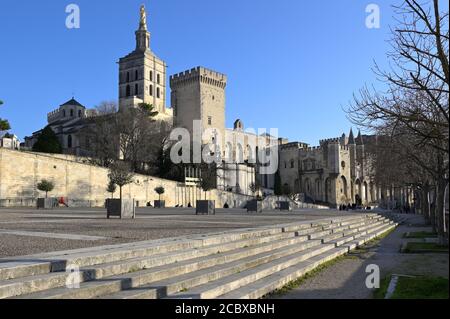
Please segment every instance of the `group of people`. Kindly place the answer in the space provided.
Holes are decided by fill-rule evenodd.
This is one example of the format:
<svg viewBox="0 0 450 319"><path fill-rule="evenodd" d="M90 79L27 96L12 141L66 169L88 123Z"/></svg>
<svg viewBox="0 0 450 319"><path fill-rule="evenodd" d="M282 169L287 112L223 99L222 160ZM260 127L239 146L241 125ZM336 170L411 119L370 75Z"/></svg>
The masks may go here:
<svg viewBox="0 0 450 319"><path fill-rule="evenodd" d="M371 210L371 207L369 206L364 207L359 206L356 204L352 204L344 205L346 204L343 204L339 205L339 211L344 211L355 210L359 209L360 210Z"/></svg>

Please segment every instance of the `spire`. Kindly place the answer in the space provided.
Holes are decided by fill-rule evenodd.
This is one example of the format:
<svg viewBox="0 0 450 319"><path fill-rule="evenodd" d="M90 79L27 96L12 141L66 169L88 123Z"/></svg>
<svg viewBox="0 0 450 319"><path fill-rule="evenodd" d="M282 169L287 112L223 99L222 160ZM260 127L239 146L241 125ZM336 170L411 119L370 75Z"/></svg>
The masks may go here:
<svg viewBox="0 0 450 319"><path fill-rule="evenodd" d="M349 138L348 143L349 145L353 145L357 144L355 142L354 133L353 135L353 130L351 129L349 134Z"/></svg>
<svg viewBox="0 0 450 319"><path fill-rule="evenodd" d="M139 29L135 32L136 36L136 50L141 51L145 51L150 48L150 34L147 30L147 16L146 12L145 7L144 5L141 5L140 10L140 16Z"/></svg>
<svg viewBox="0 0 450 319"><path fill-rule="evenodd" d="M358 145L364 145L363 140L363 138L360 130L359 129L358 135L356 139L357 146Z"/></svg>

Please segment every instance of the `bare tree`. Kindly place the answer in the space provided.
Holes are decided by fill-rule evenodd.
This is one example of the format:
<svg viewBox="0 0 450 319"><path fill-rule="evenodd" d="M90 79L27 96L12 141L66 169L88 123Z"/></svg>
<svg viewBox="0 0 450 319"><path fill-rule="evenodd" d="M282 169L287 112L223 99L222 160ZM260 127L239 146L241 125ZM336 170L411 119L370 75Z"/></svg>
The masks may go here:
<svg viewBox="0 0 450 319"><path fill-rule="evenodd" d="M424 5L414 0L405 0L401 6L395 7L398 17L398 27L392 30L392 51L387 54L392 66L389 70L381 70L376 64L374 71L388 89L381 91L366 86L354 97L354 101L347 110L349 119L354 123L382 136L390 137L391 147L386 148L392 153L390 160L396 160L403 166L388 164L389 160L379 152L377 159L378 163L377 182L391 184L398 183L413 185L427 194L422 194L428 201L432 189L435 204L429 217L435 222L441 242L448 242L448 235L445 231L444 204L445 189L448 185L449 127L449 71L448 42L449 38L448 19L448 12L440 12L438 0L433 0L431 6Z"/></svg>
<svg viewBox="0 0 450 319"><path fill-rule="evenodd" d="M153 106L146 104L142 104L137 108L132 108L118 112L111 112L114 108L114 103L110 102L102 102L98 108L102 110L99 115L91 119L93 123L87 127L85 134L89 137L91 142L89 148L91 150L92 162L100 166L108 167L116 160L121 159L130 163L131 167L134 172L147 174L151 172L152 165L156 158L160 141L162 135L160 123L153 119L158 113L153 111Z"/></svg>
<svg viewBox="0 0 450 319"><path fill-rule="evenodd" d="M116 101L101 101L95 108L97 115L101 116L103 115L114 114L118 112L118 106Z"/></svg>

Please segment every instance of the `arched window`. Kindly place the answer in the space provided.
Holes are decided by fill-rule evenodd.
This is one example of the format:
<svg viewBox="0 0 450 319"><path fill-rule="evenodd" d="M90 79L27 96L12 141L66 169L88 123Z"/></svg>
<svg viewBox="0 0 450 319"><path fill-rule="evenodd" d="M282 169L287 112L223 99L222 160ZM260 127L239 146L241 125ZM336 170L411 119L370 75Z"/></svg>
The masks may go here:
<svg viewBox="0 0 450 319"><path fill-rule="evenodd" d="M74 111L72 108L70 111L70 117L73 117L74 115Z"/></svg>
<svg viewBox="0 0 450 319"><path fill-rule="evenodd" d="M68 148L72 148L72 136L70 135L68 135L67 142L67 146Z"/></svg>
<svg viewBox="0 0 450 319"><path fill-rule="evenodd" d="M135 70L135 80L138 80L138 70Z"/></svg>
<svg viewBox="0 0 450 319"><path fill-rule="evenodd" d="M160 74L157 74L157 84L160 84Z"/></svg>
<svg viewBox="0 0 450 319"><path fill-rule="evenodd" d="M160 89L161 88L157 87L157 92L156 90L157 94L157 98L160 98Z"/></svg>
<svg viewBox="0 0 450 319"><path fill-rule="evenodd" d="M135 94L136 96L139 95L139 89L138 84L135 84Z"/></svg>
<svg viewBox="0 0 450 319"><path fill-rule="evenodd" d="M126 90L126 97L129 97L131 94L130 85L127 85Z"/></svg>
<svg viewBox="0 0 450 319"><path fill-rule="evenodd" d="M253 163L254 160L253 151L252 147L249 145L247 145L247 159L249 163Z"/></svg>
<svg viewBox="0 0 450 319"><path fill-rule="evenodd" d="M150 96L153 96L153 85L150 85L149 88L149 92Z"/></svg>
<svg viewBox="0 0 450 319"><path fill-rule="evenodd" d="M66 117L66 110L63 110L63 117Z"/></svg>
<svg viewBox="0 0 450 319"><path fill-rule="evenodd" d="M150 71L149 76L150 74L150 81L153 81L153 71Z"/></svg>
<svg viewBox="0 0 450 319"><path fill-rule="evenodd" d="M82 115L82 111L80 110L78 110L78 116L80 119Z"/></svg>
<svg viewBox="0 0 450 319"><path fill-rule="evenodd" d="M129 82L130 80L130 75L128 71L127 73L126 82Z"/></svg>
<svg viewBox="0 0 450 319"><path fill-rule="evenodd" d="M294 160L291 160L291 164L290 162L291 168L295 168L295 164Z"/></svg>

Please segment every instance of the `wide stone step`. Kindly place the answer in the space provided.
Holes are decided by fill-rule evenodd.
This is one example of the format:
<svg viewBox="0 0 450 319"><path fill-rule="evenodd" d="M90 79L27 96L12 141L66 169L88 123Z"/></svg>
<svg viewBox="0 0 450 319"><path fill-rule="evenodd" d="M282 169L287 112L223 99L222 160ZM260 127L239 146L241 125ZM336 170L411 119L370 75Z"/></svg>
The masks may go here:
<svg viewBox="0 0 450 319"><path fill-rule="evenodd" d="M0 280L12 279L46 273L53 271L64 271L67 264L75 264L81 267L95 265L103 263L132 258L147 256L154 254L199 247L216 244L225 243L251 238L262 237L278 234L284 232L288 232L284 228L290 225L294 228L310 228L310 223L303 222L291 224L270 226L248 229L242 229L202 235L193 235L181 237L111 245L45 253L34 255L15 257L12 262L9 257L0 259Z"/></svg>
<svg viewBox="0 0 450 319"><path fill-rule="evenodd" d="M295 231L300 235L304 235L312 233L312 232L328 230L334 229L341 226L342 222L348 225L363 221L365 219L358 216L352 216L348 217L343 217L336 219L318 222L314 222L306 224L286 226L282 228L285 231Z"/></svg>
<svg viewBox="0 0 450 319"><path fill-rule="evenodd" d="M305 241L308 237L294 237L295 233L280 233L272 236L257 238L253 238L225 244L208 246L203 248L195 249L190 249L179 252L178 251L156 255L137 258L127 259L80 269L81 282L99 279L109 276L136 271L143 269L210 255L238 249L243 249L247 254L251 254L254 250L246 248L255 246L255 251L259 252L265 249L269 250L291 242L293 238L295 242ZM53 272L47 274L13 279L0 282L0 298L4 298L26 294L63 286L66 284L66 280L69 274L65 272Z"/></svg>
<svg viewBox="0 0 450 319"><path fill-rule="evenodd" d="M344 243L358 236L365 234L367 230L372 229L383 224L384 223L378 222L374 222L371 220L367 220L362 226L358 222L359 227L353 228L348 228L346 231L345 229L340 232L334 232L334 231L330 234L316 238L322 240L323 243L333 243L337 246L342 243ZM337 230L341 228L341 227L334 229ZM350 227L348 225L344 227Z"/></svg>
<svg viewBox="0 0 450 319"><path fill-rule="evenodd" d="M17 261L6 261L0 262L0 281L17 278L42 274L48 273L52 271L52 266L50 262L46 261L41 261L32 259L28 261L23 261L19 260Z"/></svg>
<svg viewBox="0 0 450 319"><path fill-rule="evenodd" d="M221 265L192 273L190 273L158 282L133 288L128 290L118 292L114 294L101 297L101 298L122 299L139 299L148 298L163 297L167 294L173 293L185 289L187 289L211 280L214 278L216 279L220 276L226 275L238 270L242 272L242 269L232 270L227 264L227 268L223 269ZM213 269L216 273L210 273ZM286 250L281 252L286 254ZM352 236L348 241L353 239ZM155 289L157 292L155 295Z"/></svg>
<svg viewBox="0 0 450 319"><path fill-rule="evenodd" d="M149 290L153 290L157 292L156 297L162 298L168 295L189 289L233 274L240 273L251 268L276 260L280 258L300 252L311 248L320 246L320 241L309 241L299 244L294 244L287 247L283 247L278 249L230 262L220 264L174 277L169 277L163 280L153 282L133 288L127 291L121 291L112 295L101 297L108 299L136 299L153 298L154 293Z"/></svg>
<svg viewBox="0 0 450 319"><path fill-rule="evenodd" d="M93 298L129 299L134 298L213 298L228 294L259 281L302 263L314 265L315 256L320 255L328 256L325 252L337 251L352 249L390 229L396 227L395 223L382 216L372 213L349 215L308 222L301 222L204 234L165 239L77 249L68 251L47 253L31 256L18 257L13 260L0 259L0 298L78 298L82 299ZM79 289L65 288L69 274L64 271L69 264L80 266L81 281Z"/></svg>
<svg viewBox="0 0 450 319"><path fill-rule="evenodd" d="M261 297L278 289L303 276L322 264L346 253L354 249L394 228L394 225L384 224L381 228L377 227L377 230L375 230L366 235L361 235L359 239L351 241L347 241L345 245L332 249L321 254L308 259L288 268L268 276L225 294L218 296L219 299L256 299Z"/></svg>
<svg viewBox="0 0 450 319"><path fill-rule="evenodd" d="M110 245L98 247L84 248L66 251L53 252L36 255L18 257L13 261L6 259L0 259L0 280L12 279L40 274L44 274L53 271L64 271L67 265L89 266L126 259L147 256L158 253L167 252L223 243L240 240L247 238L262 237L284 232L311 228L311 223L305 222L298 222L289 224L277 225L270 227L262 227L255 229L242 229L231 231L202 235L197 235L185 236L181 238L172 238L155 241L155 240L121 244ZM346 217L329 219L313 223L317 225L325 225L339 222L343 220L351 220L357 217Z"/></svg>
<svg viewBox="0 0 450 319"><path fill-rule="evenodd" d="M305 261L302 261L292 266L274 273L251 283L216 297L219 299L257 299L274 291L303 276L317 267L324 263L342 255L348 252L348 248L344 247L340 247L336 248L332 248Z"/></svg>
<svg viewBox="0 0 450 319"><path fill-rule="evenodd" d="M284 257L276 260L250 269L246 271L222 278L197 287L187 291L188 292L180 292L169 296L168 298L185 299L211 299L241 287L259 279L289 267L300 262L334 248L334 245L329 244L325 244L305 250L305 251Z"/></svg>
<svg viewBox="0 0 450 319"><path fill-rule="evenodd" d="M298 236L294 233L281 233L267 237L254 238L221 244L212 245L199 248L192 249L136 258L111 263L107 263L81 269L83 271L91 273L91 278L96 279L110 276L118 274L131 272L174 263L178 263L183 261L237 250L249 253L266 249L274 249L280 245L284 245L293 242L299 242L307 240L307 236Z"/></svg>
<svg viewBox="0 0 450 319"><path fill-rule="evenodd" d="M395 228L398 225L386 224L385 224L368 233L358 237L353 240L346 243L344 244L351 250L355 249L358 247L370 241L391 230Z"/></svg>
<svg viewBox="0 0 450 319"><path fill-rule="evenodd" d="M279 234L283 232L283 228L277 225L270 227L262 227L254 229L246 229L202 235L194 235L183 237L138 242L94 247L64 251L60 251L26 256L15 257L12 262L9 257L0 259L0 280L4 280L24 277L47 273L53 271L64 271L67 265L78 265L79 267L90 266L132 258L148 256L161 253L200 247L211 245ZM294 226L299 223L293 223Z"/></svg>
<svg viewBox="0 0 450 319"><path fill-rule="evenodd" d="M204 247L189 249L184 249L179 253L170 245L174 244L182 248L195 246L187 240L164 240L151 242L150 248L148 242L135 243L131 245L125 244L114 246L107 246L107 249L113 249L109 254L102 254L110 257L105 260L116 259L118 254L125 258L116 261L99 264L93 266L81 268L81 282L88 281L118 274L131 272L165 264L203 256L220 251L227 251L238 248L276 240L282 238L288 238L295 235L300 235L298 231L294 233L280 232L287 230L283 227L275 226L270 229L235 231L230 234L225 234L225 239L248 238L251 234L257 237ZM2 298L26 294L63 286L68 276L65 272L55 272L50 274L34 277L4 282L0 282L0 297ZM332 225L337 228L341 223L326 221L317 223L314 229L311 223L290 225L296 229L303 228L302 233L309 234L314 233L316 237L321 234L318 230L325 225ZM99 250L98 246L92 251L84 249L77 250L71 255L70 259L78 258L79 263L90 263L97 264L91 260L99 257L91 255ZM223 242L223 240L217 238L218 234L213 234L211 240L206 234L200 237L202 242L212 243ZM123 256L123 252L129 246L133 248L126 252L126 256ZM157 252L171 251L166 254L155 255ZM84 255L88 255L89 262L85 259L80 260ZM351 218L352 223L361 219L359 218ZM144 257L133 257L137 256L144 255ZM328 229L325 233L331 232ZM193 238L198 240L198 236Z"/></svg>
<svg viewBox="0 0 450 319"><path fill-rule="evenodd" d="M350 232L348 232L344 233L344 237L329 241L324 241L327 243L332 243L336 245L336 247L341 246L355 240L368 234L369 233L375 232L380 229L386 226L386 224L382 223L375 223L366 228L365 226L364 230L359 231L355 229Z"/></svg>
<svg viewBox="0 0 450 319"><path fill-rule="evenodd" d="M296 237L291 233L285 233L268 237L263 239L260 244L252 246L248 244L256 240L253 239L240 242L236 249L227 255L218 254L219 250L223 252L230 251L230 245L216 245L208 247L180 252L176 252L141 258L127 260L99 265L88 268L80 268L81 277L81 282L104 278L104 277L118 274L135 272L142 269L166 265L172 263L180 263L181 261L210 255L217 256L224 258L231 258L228 255L234 256L239 255L245 256L277 248L288 244L297 243L307 240L307 237ZM56 272L43 275L24 278L20 278L0 283L0 294L3 298L12 296L16 296L64 286L69 273L63 272Z"/></svg>
<svg viewBox="0 0 450 319"><path fill-rule="evenodd" d="M63 287L32 294L19 296L19 298L57 299L72 298L94 298L105 294L109 294L139 286L152 282L188 273L218 265L222 267L226 267L225 263L236 260L247 267L283 256L290 253L300 251L321 243L319 242L306 241L306 238L297 237L289 240L280 241L278 244L274 243L260 249L251 251L251 248L243 249L225 254L216 254L212 256L194 259L179 263L174 263L170 265L165 265L148 269L105 278L80 284L80 288L76 289L70 289ZM256 254L261 251L264 253Z"/></svg>

